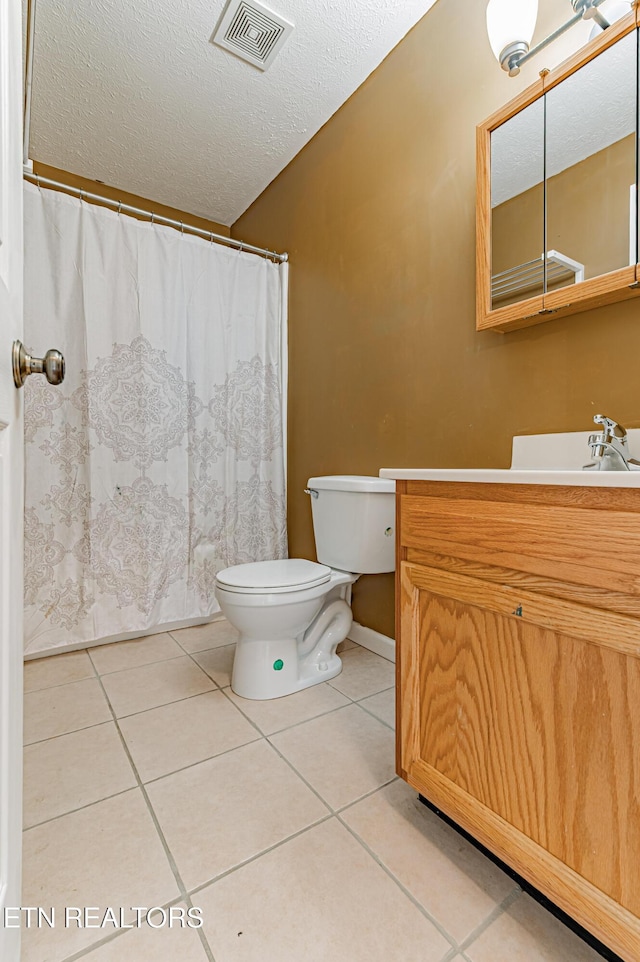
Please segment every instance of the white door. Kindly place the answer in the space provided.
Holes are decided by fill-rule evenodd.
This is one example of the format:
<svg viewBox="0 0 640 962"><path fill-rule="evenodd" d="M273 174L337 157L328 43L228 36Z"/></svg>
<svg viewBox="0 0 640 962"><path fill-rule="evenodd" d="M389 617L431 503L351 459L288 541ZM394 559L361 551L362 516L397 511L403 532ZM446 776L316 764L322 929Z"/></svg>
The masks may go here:
<svg viewBox="0 0 640 962"><path fill-rule="evenodd" d="M20 929L5 926L5 907L20 907L22 803L22 669L23 647L22 617L23 603L23 451L22 392L15 388L12 373L12 342L22 336L23 245L22 234L22 143L21 124L22 104L20 0L0 0L0 959L4 962L18 962L20 951Z"/></svg>

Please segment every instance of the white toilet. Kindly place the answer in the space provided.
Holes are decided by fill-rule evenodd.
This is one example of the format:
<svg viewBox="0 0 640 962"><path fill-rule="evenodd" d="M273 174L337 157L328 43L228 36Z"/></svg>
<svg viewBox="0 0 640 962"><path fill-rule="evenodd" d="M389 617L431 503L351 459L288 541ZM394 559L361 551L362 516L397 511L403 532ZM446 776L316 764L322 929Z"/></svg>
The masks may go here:
<svg viewBox="0 0 640 962"><path fill-rule="evenodd" d="M283 696L331 679L340 673L343 664L336 652L337 645L346 638L352 622L350 603L352 585L361 574L390 572L395 569L395 481L375 477L352 476L329 476L309 479L307 491L311 497L313 523L318 563L302 559L275 560L233 566L218 573L214 592L224 615L240 634L236 647L231 684L233 691L241 697L262 700Z"/></svg>

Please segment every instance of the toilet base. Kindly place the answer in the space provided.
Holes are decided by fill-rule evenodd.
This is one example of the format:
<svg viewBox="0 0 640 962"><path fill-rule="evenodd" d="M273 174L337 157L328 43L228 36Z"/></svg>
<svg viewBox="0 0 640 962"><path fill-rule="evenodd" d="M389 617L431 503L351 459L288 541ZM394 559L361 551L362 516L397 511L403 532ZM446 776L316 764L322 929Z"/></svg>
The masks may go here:
<svg viewBox="0 0 640 962"><path fill-rule="evenodd" d="M306 659L300 659L297 639L267 640L246 639L241 636L237 641L230 688L240 697L255 700L265 700L285 696L332 679L342 672L342 661L336 653L324 656L319 652Z"/></svg>

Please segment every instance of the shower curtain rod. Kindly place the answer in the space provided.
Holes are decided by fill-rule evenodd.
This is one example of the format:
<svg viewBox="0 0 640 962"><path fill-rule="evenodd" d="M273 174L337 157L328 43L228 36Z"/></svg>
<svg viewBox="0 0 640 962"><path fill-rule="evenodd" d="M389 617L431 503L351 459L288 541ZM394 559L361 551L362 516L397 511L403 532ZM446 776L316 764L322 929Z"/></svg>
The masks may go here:
<svg viewBox="0 0 640 962"><path fill-rule="evenodd" d="M78 197L82 200L93 201L114 208L119 212L139 215L149 218L151 222L173 227L192 234L245 251L263 256L279 263L288 262L288 253L277 253L193 226L156 214L152 211L137 208L97 194L40 176L27 169L23 169L23 177L39 186L51 187Z"/></svg>

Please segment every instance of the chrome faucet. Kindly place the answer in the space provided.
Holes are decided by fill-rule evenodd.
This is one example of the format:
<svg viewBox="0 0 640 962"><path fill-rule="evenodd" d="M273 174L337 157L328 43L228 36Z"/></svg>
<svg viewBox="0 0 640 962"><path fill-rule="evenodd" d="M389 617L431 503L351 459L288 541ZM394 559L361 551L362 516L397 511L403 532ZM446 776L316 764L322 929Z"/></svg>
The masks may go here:
<svg viewBox="0 0 640 962"><path fill-rule="evenodd" d="M628 442L626 429L616 422L604 415L596 414L593 419L595 423L602 426L602 433L590 435L588 441L594 461L584 466L583 470L597 470L620 471L640 470L640 461L629 457Z"/></svg>

